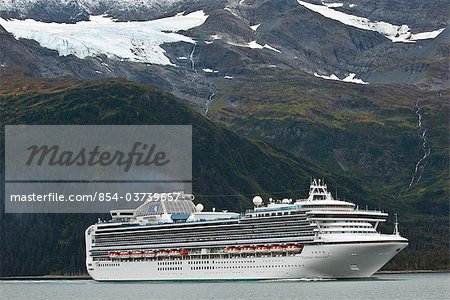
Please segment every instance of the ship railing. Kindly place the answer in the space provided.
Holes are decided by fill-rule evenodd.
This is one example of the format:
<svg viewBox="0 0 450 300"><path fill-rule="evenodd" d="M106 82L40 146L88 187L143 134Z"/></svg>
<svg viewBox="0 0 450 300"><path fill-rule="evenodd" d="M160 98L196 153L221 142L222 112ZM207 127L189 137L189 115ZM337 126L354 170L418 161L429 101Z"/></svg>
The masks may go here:
<svg viewBox="0 0 450 300"><path fill-rule="evenodd" d="M366 207L367 208L362 208L362 209L357 206L355 209L355 211L366 212L384 213L386 212L384 210L376 209L370 209Z"/></svg>
<svg viewBox="0 0 450 300"><path fill-rule="evenodd" d="M301 206L293 204L292 204L288 206L276 207L271 207L259 208L258 210L252 209L248 209L244 212L249 213L268 212L275 211L295 210L301 208Z"/></svg>
<svg viewBox="0 0 450 300"><path fill-rule="evenodd" d="M325 209L312 209L308 211L307 212L307 213L318 212L353 212L370 213L374 213L385 214L386 212L382 210L372 209L367 209L369 208L362 209L357 207L353 210L343 210Z"/></svg>

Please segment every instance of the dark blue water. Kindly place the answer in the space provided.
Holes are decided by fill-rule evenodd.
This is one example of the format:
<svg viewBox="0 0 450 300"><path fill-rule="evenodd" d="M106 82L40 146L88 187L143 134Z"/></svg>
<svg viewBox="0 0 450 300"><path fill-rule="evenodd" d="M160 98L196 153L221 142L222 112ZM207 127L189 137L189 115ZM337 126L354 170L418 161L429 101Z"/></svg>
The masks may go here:
<svg viewBox="0 0 450 300"><path fill-rule="evenodd" d="M204 282L147 282L113 283L101 283L90 280L50 280L0 281L0 299L62 299L66 300L77 299L119 299L123 300L158 299L162 300L169 299L195 300L200 299L225 299L229 300L246 299L263 299L270 300L305 299L309 300L320 299L362 299L367 300L376 299L441 300L450 299L450 273L423 273L419 274L395 274L377 275L373 278L362 280L286 280L264 281Z"/></svg>

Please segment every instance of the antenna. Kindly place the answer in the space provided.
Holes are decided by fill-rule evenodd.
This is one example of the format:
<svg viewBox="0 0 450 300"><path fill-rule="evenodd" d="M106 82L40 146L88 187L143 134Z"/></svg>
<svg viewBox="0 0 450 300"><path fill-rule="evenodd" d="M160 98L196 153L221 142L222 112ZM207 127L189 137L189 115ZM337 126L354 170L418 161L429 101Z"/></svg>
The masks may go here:
<svg viewBox="0 0 450 300"><path fill-rule="evenodd" d="M398 217L397 213L394 214L395 218L394 229L393 235L400 236L400 235L398 227L399 223L398 225Z"/></svg>

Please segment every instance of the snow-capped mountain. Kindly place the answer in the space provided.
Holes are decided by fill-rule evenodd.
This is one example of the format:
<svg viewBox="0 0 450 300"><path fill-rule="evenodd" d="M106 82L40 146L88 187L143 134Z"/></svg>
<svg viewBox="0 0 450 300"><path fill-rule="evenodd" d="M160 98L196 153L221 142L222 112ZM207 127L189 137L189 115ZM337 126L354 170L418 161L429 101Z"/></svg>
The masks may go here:
<svg viewBox="0 0 450 300"><path fill-rule="evenodd" d="M208 100L219 88L240 77L252 76L260 71L273 72L307 73L310 77L362 84L392 83L423 84L434 89L445 84L447 77L446 64L448 44L448 16L442 8L447 6L446 1L437 0L425 5L419 0L375 1L357 0L304 0L145 0L141 1L121 0L3 0L0 4L0 24L6 31L2 36L15 46L0 45L0 63L5 67L18 66L37 76L71 76L79 78L93 78L117 76L140 82L151 82L168 89L177 95L191 100L201 106L207 106ZM33 60L20 59L20 55L26 57L33 56Z"/></svg>
<svg viewBox="0 0 450 300"><path fill-rule="evenodd" d="M115 19L124 21L137 20L145 20L145 21L177 14L177 13L184 11L190 12L204 8L210 8L212 9L225 6L224 1L190 0L192 1L180 0L143 0L139 1L129 0L2 0L0 3L0 16L6 18L27 19L27 18L49 22L55 22L72 23L80 21L88 21L90 16L94 15L108 15Z"/></svg>

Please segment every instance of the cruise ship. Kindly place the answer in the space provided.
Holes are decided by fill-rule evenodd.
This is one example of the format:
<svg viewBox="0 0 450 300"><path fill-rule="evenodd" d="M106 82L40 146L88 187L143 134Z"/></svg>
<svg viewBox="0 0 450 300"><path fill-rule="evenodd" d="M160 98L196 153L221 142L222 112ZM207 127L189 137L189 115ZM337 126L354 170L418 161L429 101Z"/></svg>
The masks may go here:
<svg viewBox="0 0 450 300"><path fill-rule="evenodd" d="M93 279L100 281L159 280L247 280L315 278L362 278L371 276L408 245L408 240L400 236L396 220L393 234L383 234L377 231L378 225L386 220L388 214L381 211L362 209L350 202L334 199L323 181L314 179L310 185L309 196L305 199L268 199L266 204L260 196L253 197L254 208L241 213L218 211L204 212L201 204L195 205L190 194L173 201L148 201L134 210L111 210L111 220L97 222L85 231L86 249L86 265L88 272Z"/></svg>

